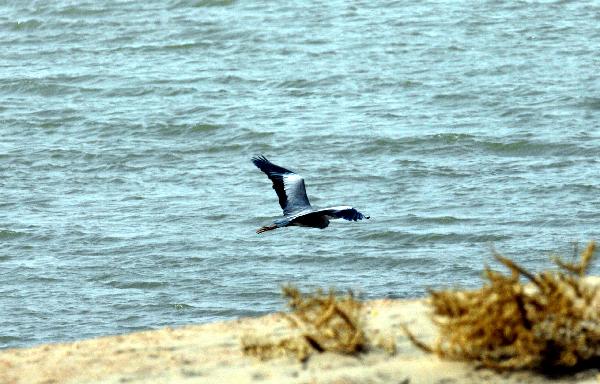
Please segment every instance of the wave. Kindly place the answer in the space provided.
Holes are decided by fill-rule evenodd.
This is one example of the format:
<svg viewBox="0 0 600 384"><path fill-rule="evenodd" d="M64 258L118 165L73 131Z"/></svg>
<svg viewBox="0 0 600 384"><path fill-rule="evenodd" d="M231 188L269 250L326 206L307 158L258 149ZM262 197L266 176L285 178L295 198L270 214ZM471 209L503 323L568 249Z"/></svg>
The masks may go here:
<svg viewBox="0 0 600 384"><path fill-rule="evenodd" d="M107 282L107 284L112 287L120 289L144 289L142 290L151 289L156 289L168 286L167 282L161 281L130 281L132 282L114 281L115 280Z"/></svg>
<svg viewBox="0 0 600 384"><path fill-rule="evenodd" d="M559 142L508 137L501 140L493 137L459 133L441 133L437 134L399 137L379 137L362 140L360 144L356 146L356 150L363 153L372 154L390 152L409 154L430 154L434 152L438 154L451 154L462 155L470 153L474 155L484 155L529 157L534 156L565 156L576 155L593 157L597 150L596 146L590 145L580 140Z"/></svg>
<svg viewBox="0 0 600 384"><path fill-rule="evenodd" d="M0 28L4 29L5 28L12 31L29 31L39 29L44 25L43 21L36 19L31 19L23 21L21 20L15 21L8 21L0 24Z"/></svg>
<svg viewBox="0 0 600 384"><path fill-rule="evenodd" d="M169 7L171 9L184 8L193 7L191 8L214 7L224 7L231 6L237 2L234 0L179 0L175 1L172 1Z"/></svg>
<svg viewBox="0 0 600 384"><path fill-rule="evenodd" d="M5 229L4 230L0 230L0 240L10 240L22 237L28 235L24 232L14 231Z"/></svg>
<svg viewBox="0 0 600 384"><path fill-rule="evenodd" d="M157 130L159 134L166 136L187 136L200 134L215 133L225 129L225 126L219 124L201 123L197 123L195 124L166 124L159 126Z"/></svg>
<svg viewBox="0 0 600 384"><path fill-rule="evenodd" d="M461 224L474 221L472 219L464 218L460 218L452 216L418 216L410 213L407 217L407 222L415 224Z"/></svg>

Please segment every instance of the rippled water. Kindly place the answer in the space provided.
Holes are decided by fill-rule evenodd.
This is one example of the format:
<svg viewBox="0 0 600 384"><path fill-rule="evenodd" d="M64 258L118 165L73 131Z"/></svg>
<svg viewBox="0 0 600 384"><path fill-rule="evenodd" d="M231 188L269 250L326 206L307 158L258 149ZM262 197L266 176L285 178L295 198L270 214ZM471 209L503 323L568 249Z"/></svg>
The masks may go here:
<svg viewBox="0 0 600 384"><path fill-rule="evenodd" d="M594 1L426 2L367 1L236 2L223 0L123 1L11 1L0 2L0 349L259 314L283 308L278 289L284 283L358 290L365 298L421 296L428 287L479 285L483 263L491 263L491 245L535 271L549 266L548 254L572 255L572 242L600 238L600 55L600 7ZM303 174L313 206L351 204L373 218L361 223L335 222L326 230L287 228L258 236L253 231L281 213L268 179L248 161L256 153Z"/></svg>

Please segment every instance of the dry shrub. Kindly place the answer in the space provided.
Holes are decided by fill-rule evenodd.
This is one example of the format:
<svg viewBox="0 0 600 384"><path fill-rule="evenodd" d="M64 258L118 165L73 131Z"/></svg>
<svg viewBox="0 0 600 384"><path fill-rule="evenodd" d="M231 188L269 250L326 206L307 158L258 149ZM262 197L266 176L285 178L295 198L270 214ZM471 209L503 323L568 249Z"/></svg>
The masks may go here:
<svg viewBox="0 0 600 384"><path fill-rule="evenodd" d="M290 286L285 286L282 293L288 300L288 305L293 312L284 316L297 331L295 336L273 341L247 337L241 340L244 353L264 359L290 354L296 355L299 360L304 361L314 352L333 352L345 354L354 354L367 350L367 340L360 320L361 316L362 303L354 298L351 293L343 297L336 296L332 290L327 295L320 290L312 294L302 294L297 288Z"/></svg>
<svg viewBox="0 0 600 384"><path fill-rule="evenodd" d="M288 300L288 304L293 311L288 317L292 325L302 330L303 336L313 349L319 352L327 351L348 354L353 354L366 350L367 341L360 322L362 303L356 300L351 293L344 297L336 297L332 290L326 296L321 290L312 295L304 295L295 287L288 286L283 288L283 294Z"/></svg>
<svg viewBox="0 0 600 384"><path fill-rule="evenodd" d="M434 311L434 321L440 331L440 337L432 348L417 340L405 329L411 339L418 347L447 358L480 361L484 366L496 369L532 369L547 370L589 366L600 360L600 289L584 278L596 245L592 241L583 252L579 263L565 263L556 259L557 264L563 271L547 271L537 275L533 275L512 261L497 254L495 258L511 270L510 276L486 268L484 275L488 282L478 291L431 291L431 301ZM524 285L518 280L522 276L532 284Z"/></svg>
<svg viewBox="0 0 600 384"><path fill-rule="evenodd" d="M311 353L309 346L302 338L296 337L288 337L275 340L265 337L259 337L256 335L245 335L241 341L243 354L256 357L262 360L265 360L290 355L294 356L300 361L306 361Z"/></svg>

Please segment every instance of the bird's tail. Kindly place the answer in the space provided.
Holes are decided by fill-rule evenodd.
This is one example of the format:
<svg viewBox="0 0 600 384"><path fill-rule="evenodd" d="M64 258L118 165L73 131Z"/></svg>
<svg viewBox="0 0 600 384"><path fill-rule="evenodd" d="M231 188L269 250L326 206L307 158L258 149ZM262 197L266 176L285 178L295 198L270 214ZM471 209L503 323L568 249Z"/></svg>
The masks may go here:
<svg viewBox="0 0 600 384"><path fill-rule="evenodd" d="M264 226L256 230L257 235L258 234L278 228L278 226L274 224L272 225L270 225Z"/></svg>

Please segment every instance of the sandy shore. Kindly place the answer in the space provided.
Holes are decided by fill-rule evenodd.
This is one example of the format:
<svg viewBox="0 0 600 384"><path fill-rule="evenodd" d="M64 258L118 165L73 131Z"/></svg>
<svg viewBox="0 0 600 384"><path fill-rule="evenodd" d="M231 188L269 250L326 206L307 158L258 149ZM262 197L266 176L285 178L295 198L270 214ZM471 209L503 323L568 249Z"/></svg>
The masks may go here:
<svg viewBox="0 0 600 384"><path fill-rule="evenodd" d="M569 376L550 378L528 372L498 373L485 369L478 369L472 364L440 360L415 348L400 330L400 323L406 323L420 339L431 342L436 338L436 331L428 316L428 308L423 300L377 300L366 304L366 329L375 337L397 340L397 353L392 355L380 349L355 357L326 353L313 356L304 364L291 357L283 357L264 362L241 354L240 339L246 335L284 336L290 332L289 324L280 313L257 318L249 318L226 322L165 329L58 344L50 344L24 349L13 349L0 352L0 383L46 383L306 383L483 383L600 383L598 370L590 370Z"/></svg>

